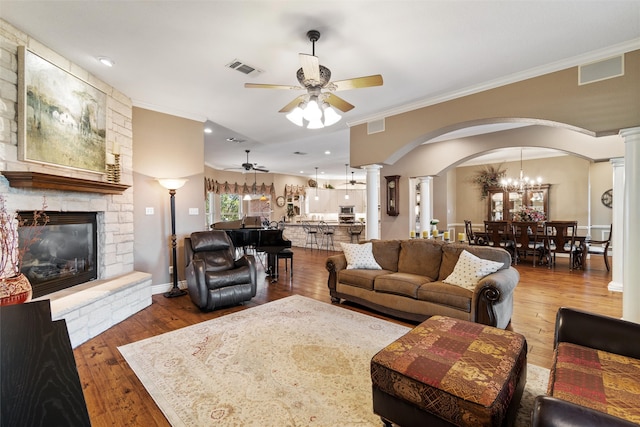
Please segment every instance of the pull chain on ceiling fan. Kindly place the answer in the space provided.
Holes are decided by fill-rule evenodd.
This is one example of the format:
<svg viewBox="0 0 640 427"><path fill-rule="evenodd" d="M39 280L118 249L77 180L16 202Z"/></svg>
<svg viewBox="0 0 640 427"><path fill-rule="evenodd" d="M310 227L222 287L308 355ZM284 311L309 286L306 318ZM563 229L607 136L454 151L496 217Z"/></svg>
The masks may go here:
<svg viewBox="0 0 640 427"><path fill-rule="evenodd" d="M316 30L307 31L307 36L312 43L312 55L301 53L299 54L301 65L296 74L297 79L302 86L294 86L266 84L245 83L245 88L263 88L272 89L307 90L307 94L298 96L278 112L288 113L286 117L296 125L301 126L306 122L308 129L317 129L337 123L341 118L335 109L346 112L354 108L354 106L331 92L376 86L380 86L384 83L381 74L330 82L332 72L326 67L319 64L319 59L315 55L315 43L320 37L320 32Z"/></svg>

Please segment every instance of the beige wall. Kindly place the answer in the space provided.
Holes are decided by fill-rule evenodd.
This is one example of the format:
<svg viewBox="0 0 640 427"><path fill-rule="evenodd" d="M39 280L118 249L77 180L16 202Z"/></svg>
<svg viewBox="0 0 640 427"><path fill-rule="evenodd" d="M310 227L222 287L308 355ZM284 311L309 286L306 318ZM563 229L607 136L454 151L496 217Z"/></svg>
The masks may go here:
<svg viewBox="0 0 640 427"><path fill-rule="evenodd" d="M133 112L133 134L134 206L135 236L134 241L135 269L152 273L152 281L153 285L171 283L172 279L169 273L169 267L172 263L170 246L171 224L169 191L158 183L157 178L188 178L186 185L177 190L175 196L176 230L178 253L178 279L184 280L183 245L184 237L194 231L199 231L205 229L204 204L204 123L134 107ZM153 208L153 214L147 216L145 208ZM198 209L198 213L193 215L188 212L192 208Z"/></svg>
<svg viewBox="0 0 640 427"><path fill-rule="evenodd" d="M541 76L385 118L385 131L367 136L367 124L354 125L350 130L350 162L353 168L369 164L392 164L423 143L442 134L476 124L512 121L540 122L544 124L571 127L595 136L614 135L621 129L640 126L640 50L625 54L625 76L581 86L577 84L578 71L577 67Z"/></svg>

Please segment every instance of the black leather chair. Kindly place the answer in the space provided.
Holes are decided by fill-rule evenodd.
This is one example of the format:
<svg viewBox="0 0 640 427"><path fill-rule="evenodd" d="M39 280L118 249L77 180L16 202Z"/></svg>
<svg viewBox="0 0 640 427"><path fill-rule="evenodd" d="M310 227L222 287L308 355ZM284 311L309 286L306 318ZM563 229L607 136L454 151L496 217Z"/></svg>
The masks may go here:
<svg viewBox="0 0 640 427"><path fill-rule="evenodd" d="M531 421L531 427L575 427L596 426L619 427L628 427L637 426L637 424L588 408L563 400L548 396L537 396L534 402Z"/></svg>
<svg viewBox="0 0 640 427"><path fill-rule="evenodd" d="M185 271L188 288L191 299L201 310L210 311L222 306L234 305L250 300L256 295L257 287L257 278L254 255L243 255L236 260L234 256L236 251L226 232L222 230L193 232L190 237L185 238Z"/></svg>

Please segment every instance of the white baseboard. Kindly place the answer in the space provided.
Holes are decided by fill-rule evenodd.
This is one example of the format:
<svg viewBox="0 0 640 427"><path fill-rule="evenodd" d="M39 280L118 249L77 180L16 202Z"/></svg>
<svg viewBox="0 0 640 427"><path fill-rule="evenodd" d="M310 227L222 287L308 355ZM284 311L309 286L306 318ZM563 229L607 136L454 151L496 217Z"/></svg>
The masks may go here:
<svg viewBox="0 0 640 427"><path fill-rule="evenodd" d="M164 294L165 292L169 292L173 287L173 283L164 283L166 284L161 284L153 285L151 290L152 294L153 295L160 294ZM178 282L178 287L181 289L187 289L187 285L185 280Z"/></svg>

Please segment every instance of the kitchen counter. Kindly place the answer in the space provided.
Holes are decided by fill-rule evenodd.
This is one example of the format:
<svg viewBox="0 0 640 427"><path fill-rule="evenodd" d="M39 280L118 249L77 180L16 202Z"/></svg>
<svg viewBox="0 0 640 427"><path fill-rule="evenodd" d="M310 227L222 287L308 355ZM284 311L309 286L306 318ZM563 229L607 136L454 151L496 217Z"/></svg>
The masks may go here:
<svg viewBox="0 0 640 427"><path fill-rule="evenodd" d="M305 248L305 245L307 236L304 230L302 222L286 222L283 233L284 237L291 240L293 246ZM342 249L340 243L343 242L348 243L352 242L351 236L348 231L351 224L326 221L328 225L334 229L334 234L333 238L335 251L341 251ZM360 236L360 240L364 240L366 235L366 224ZM317 226L320 221L305 221L313 226ZM321 244L322 235L318 232L318 243ZM357 242L354 237L353 243Z"/></svg>

